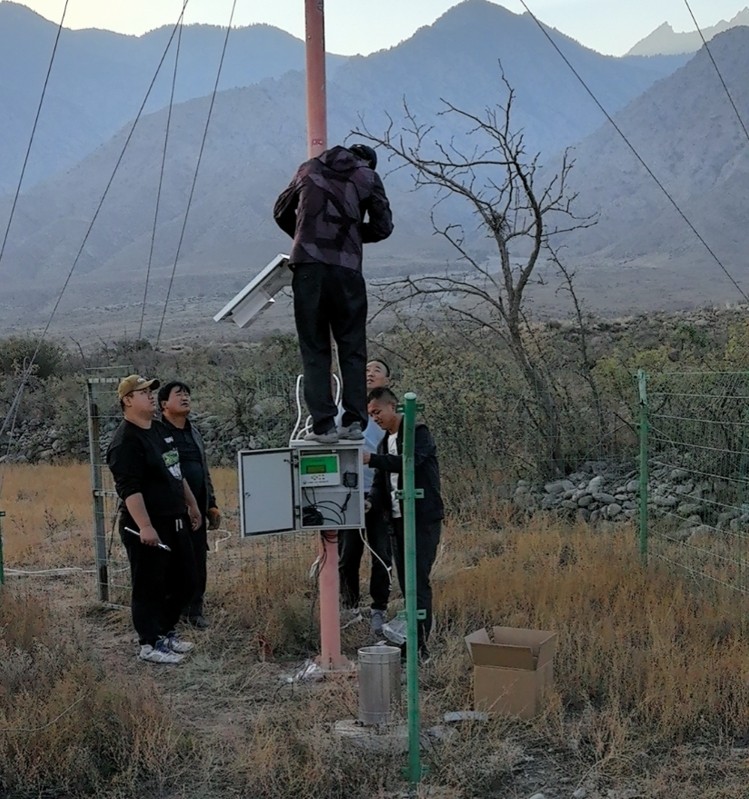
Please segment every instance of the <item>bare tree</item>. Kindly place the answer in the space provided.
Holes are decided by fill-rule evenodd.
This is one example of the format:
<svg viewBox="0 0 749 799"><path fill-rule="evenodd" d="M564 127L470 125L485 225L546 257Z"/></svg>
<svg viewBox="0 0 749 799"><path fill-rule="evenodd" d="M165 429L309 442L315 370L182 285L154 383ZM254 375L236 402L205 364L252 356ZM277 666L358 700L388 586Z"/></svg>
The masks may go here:
<svg viewBox="0 0 749 799"><path fill-rule="evenodd" d="M553 174L540 175L539 156L527 157L522 133L513 131L510 120L515 93L502 73L507 99L505 105L485 109L483 115L472 114L443 99L444 108L438 116L452 116L466 125L466 134L445 143L438 140L435 126L421 124L404 101L404 121L399 127L391 117L383 135L375 135L362 123L356 134L384 148L399 168L410 169L416 189L432 188L436 198L430 214L432 227L459 254L459 262L468 266L465 274L450 273L439 276L413 276L389 283L391 303L436 297L459 316L484 328L488 326L507 346L521 372L537 408L528 411L547 447L546 462L554 473L562 470L559 398L550 375L531 350L524 307L528 285L542 278L533 275L548 253L551 236L596 223L591 217L576 217L571 208L577 194L568 192L567 181L573 162L567 150L561 157L561 163ZM477 218L479 230L493 242L498 258L478 259L475 236L469 239L462 224L440 221L439 206L454 197L465 202Z"/></svg>

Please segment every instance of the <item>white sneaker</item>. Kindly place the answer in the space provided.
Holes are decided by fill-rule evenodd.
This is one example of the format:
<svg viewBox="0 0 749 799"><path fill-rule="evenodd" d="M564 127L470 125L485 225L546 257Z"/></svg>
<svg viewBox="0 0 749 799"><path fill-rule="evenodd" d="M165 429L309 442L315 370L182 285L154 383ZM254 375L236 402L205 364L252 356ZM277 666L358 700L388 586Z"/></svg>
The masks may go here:
<svg viewBox="0 0 749 799"><path fill-rule="evenodd" d="M340 620L342 629L346 628L352 624L363 621L363 617L360 608L357 607L353 608L343 608L340 612Z"/></svg>
<svg viewBox="0 0 749 799"><path fill-rule="evenodd" d="M138 657L142 660L153 663L172 664L177 664L182 662L184 655L171 651L165 642L165 639L160 639L155 646L146 644L142 645Z"/></svg>
<svg viewBox="0 0 749 799"><path fill-rule="evenodd" d="M164 640L167 646L172 652L180 654L185 654L190 652L194 648L195 644L191 642L184 640L176 633L169 633Z"/></svg>

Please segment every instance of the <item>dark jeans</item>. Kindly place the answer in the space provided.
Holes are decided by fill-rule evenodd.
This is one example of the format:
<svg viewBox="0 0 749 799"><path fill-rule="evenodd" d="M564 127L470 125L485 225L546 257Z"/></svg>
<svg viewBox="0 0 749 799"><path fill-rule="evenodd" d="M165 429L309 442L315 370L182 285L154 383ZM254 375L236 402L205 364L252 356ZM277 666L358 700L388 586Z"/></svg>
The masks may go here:
<svg viewBox="0 0 749 799"><path fill-rule="evenodd" d="M366 535L367 542L375 554L371 555L372 563L369 590L372 601L371 608L386 611L390 592L390 578L389 569L392 563L389 527L384 518L373 510L365 515ZM339 573L342 599L344 606L351 608L360 606L360 566L364 548L364 542L358 529L338 531Z"/></svg>
<svg viewBox="0 0 749 799"><path fill-rule="evenodd" d="M418 645L420 650L425 650L432 626L432 590L430 580L430 574L437 553L441 532L441 520L429 523L417 523L416 532L416 592L417 610L425 610L426 618L418 621ZM393 531L392 542L392 549L400 586L404 596L406 592L405 581L405 559L403 518L392 520Z"/></svg>
<svg viewBox="0 0 749 799"><path fill-rule="evenodd" d="M203 525L196 531L189 531L190 539L193 549L196 577L196 584L195 591L191 599L183 610L183 614L190 618L194 618L203 615L203 605L207 582L207 554L208 550L207 529L204 518Z"/></svg>
<svg viewBox="0 0 749 799"><path fill-rule="evenodd" d="M337 411L331 388L332 335L338 347L338 357L343 385L342 396L343 417L342 423L345 427L358 420L364 429L368 420L366 395L366 333L367 301L365 280L360 272L344 267L321 264L304 264L295 266L292 284L294 296L294 311L304 374L304 398L313 421L313 432L324 433L333 427Z"/></svg>
<svg viewBox="0 0 749 799"><path fill-rule="evenodd" d="M132 620L141 644L153 644L176 626L182 610L195 592L196 577L193 550L190 540L190 526L188 517L155 517L151 520L162 542L171 547L171 552L142 544L137 536L125 531L123 526L138 529L127 515L120 514L120 534L130 562L132 593L131 600Z"/></svg>

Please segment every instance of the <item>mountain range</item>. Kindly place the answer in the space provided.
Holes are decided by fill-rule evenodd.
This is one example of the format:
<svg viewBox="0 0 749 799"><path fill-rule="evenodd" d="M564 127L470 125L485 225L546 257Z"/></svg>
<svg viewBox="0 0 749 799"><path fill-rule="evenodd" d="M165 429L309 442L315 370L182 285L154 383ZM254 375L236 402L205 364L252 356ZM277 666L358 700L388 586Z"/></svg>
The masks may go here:
<svg viewBox="0 0 749 799"><path fill-rule="evenodd" d="M106 141L137 114L161 59L165 58L144 108L149 113L169 104L175 60L179 49L174 100L179 103L208 94L213 91L226 30L209 25L188 25L177 35L174 27L157 29L137 38L101 30L61 30L24 186L30 186L72 166ZM59 27L19 3L1 2L0 11L0 103L3 113L0 124L3 146L0 150L0 192L15 189ZM231 30L220 78L219 91L248 85L292 71L305 69L305 44L289 34L268 25L255 25ZM329 75L347 58L330 54L326 63Z"/></svg>
<svg viewBox="0 0 749 799"><path fill-rule="evenodd" d="M600 213L598 225L566 237L565 257L577 265L589 297L602 296L593 287L607 290L610 307L637 309L648 297L680 307L708 302L749 302L749 267L747 263L746 188L749 178L749 135L745 126L749 113L749 90L745 78L749 64L749 28L740 26L719 35L711 42L709 55L703 48L691 61L664 81L658 82L614 117L627 142L608 124L574 147L577 164L570 177L570 191L579 191L579 211ZM717 75L713 58L721 73Z"/></svg>
<svg viewBox="0 0 749 799"><path fill-rule="evenodd" d="M545 29L588 87L578 80L528 15L516 15L486 0L467 0L399 46L364 57L330 59L328 90L329 142L342 141L358 126L380 133L387 124L404 125L403 101L442 143L465 133L440 114L444 99L477 114L504 101L502 71L515 92L513 128L523 132L528 153L551 165L561 149L574 145L576 162L572 175L580 207L602 217L597 227L568 236L563 253L578 270L581 293L592 310L614 312L669 302L667 286L679 264L705 272L706 294L683 279L672 303L710 301L716 280L697 241L668 210L666 203L590 97L592 92L709 237L722 235L730 205L740 216L740 180L746 143L707 55L615 58L594 53L553 29ZM276 253L289 245L269 215L274 200L305 156L304 76L290 64L298 52L289 45L288 63L258 59L267 72L217 94L187 223L184 219L210 102L198 80L188 81L195 95L173 105L147 294L146 331L155 329L169 284L173 284L167 324L170 330L209 317ZM129 123L64 172L53 166L21 195L2 262L0 328L44 323L80 251L60 312L61 330L104 325L131 333L141 315L169 108L164 107L142 116L85 246L81 244L129 132ZM396 230L391 239L368 250L365 270L374 278L450 268L455 256L434 237L428 220L433 196L412 190L410 175L384 159L379 167L395 210ZM718 36L710 47L743 111L749 106L740 78L749 65L749 29L740 27ZM743 228L734 226L724 258L730 263L745 247ZM278 42L278 30L250 28L236 34L260 36L254 46L261 53L265 34ZM539 287L535 302L554 306L554 293ZM0 198L0 219L8 218L11 196ZM143 46L142 37L124 37L122 45ZM637 269L654 278L645 292ZM242 66L225 79L243 82ZM80 69L103 74L93 60ZM174 258L184 225L179 262Z"/></svg>
<svg viewBox="0 0 749 799"><path fill-rule="evenodd" d="M729 20L722 20L715 25L704 28L700 31L696 30L683 32L676 32L668 22L664 22L647 36L638 42L628 51L627 55L647 56L658 55L690 54L695 53L703 46L703 39L708 42L717 35L737 26L749 25L749 7L742 10Z"/></svg>

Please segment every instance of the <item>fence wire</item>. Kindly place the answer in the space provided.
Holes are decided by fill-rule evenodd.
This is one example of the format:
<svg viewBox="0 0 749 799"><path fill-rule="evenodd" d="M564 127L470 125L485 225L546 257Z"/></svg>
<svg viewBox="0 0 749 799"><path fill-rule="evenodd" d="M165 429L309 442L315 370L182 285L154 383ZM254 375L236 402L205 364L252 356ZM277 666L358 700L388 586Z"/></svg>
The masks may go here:
<svg viewBox="0 0 749 799"><path fill-rule="evenodd" d="M648 472L647 506L641 508L647 553L697 578L706 579L745 594L749 592L749 562L747 550L747 527L749 523L749 373L690 372L646 375L643 424L647 433L642 440L646 456L641 462Z"/></svg>

